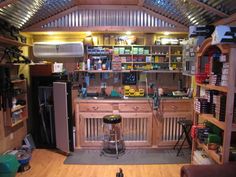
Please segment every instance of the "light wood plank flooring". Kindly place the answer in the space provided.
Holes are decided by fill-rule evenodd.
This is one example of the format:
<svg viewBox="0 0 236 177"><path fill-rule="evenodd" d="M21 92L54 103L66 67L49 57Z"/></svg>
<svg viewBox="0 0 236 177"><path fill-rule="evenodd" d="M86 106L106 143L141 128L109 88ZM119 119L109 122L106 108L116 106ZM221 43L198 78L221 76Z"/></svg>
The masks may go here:
<svg viewBox="0 0 236 177"><path fill-rule="evenodd" d="M115 177L117 171L122 167L124 174L125 177L180 177L180 169L183 164L174 164L152 165L64 165L63 162L66 157L56 152L49 150L41 149L37 149L33 151L32 159L30 162L31 168L28 172L18 173L16 177Z"/></svg>

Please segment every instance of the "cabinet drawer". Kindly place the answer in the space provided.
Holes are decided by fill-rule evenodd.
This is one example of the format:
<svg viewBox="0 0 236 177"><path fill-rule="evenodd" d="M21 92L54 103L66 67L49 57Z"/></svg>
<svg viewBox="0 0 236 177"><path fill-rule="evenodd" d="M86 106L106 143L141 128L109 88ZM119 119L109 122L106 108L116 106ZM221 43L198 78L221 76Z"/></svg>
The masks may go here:
<svg viewBox="0 0 236 177"><path fill-rule="evenodd" d="M163 102L161 106L163 112L170 111L170 112L175 111L182 111L191 112L191 102Z"/></svg>
<svg viewBox="0 0 236 177"><path fill-rule="evenodd" d="M100 112L112 112L113 110L112 104L94 104L84 103L80 103L79 106L79 111L82 112L97 112L95 111Z"/></svg>
<svg viewBox="0 0 236 177"><path fill-rule="evenodd" d="M119 111L122 112L147 112L152 111L151 105L147 104L149 103L138 104L134 104L136 103L130 104L130 103L128 104L119 104Z"/></svg>

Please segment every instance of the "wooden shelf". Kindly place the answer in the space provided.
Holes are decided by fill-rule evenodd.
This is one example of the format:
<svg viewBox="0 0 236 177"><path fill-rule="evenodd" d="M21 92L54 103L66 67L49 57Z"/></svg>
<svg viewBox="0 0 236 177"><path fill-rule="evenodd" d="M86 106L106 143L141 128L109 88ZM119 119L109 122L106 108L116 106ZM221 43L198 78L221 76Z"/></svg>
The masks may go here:
<svg viewBox="0 0 236 177"><path fill-rule="evenodd" d="M0 43L4 45L15 46L33 46L25 43L19 42L11 39L5 38L7 37L0 36Z"/></svg>
<svg viewBox="0 0 236 177"><path fill-rule="evenodd" d="M133 56L150 56L152 54L133 54Z"/></svg>
<svg viewBox="0 0 236 177"><path fill-rule="evenodd" d="M129 72L132 70L122 70L118 71L110 70L75 70L73 71L81 72L96 73L109 73L124 72Z"/></svg>
<svg viewBox="0 0 236 177"><path fill-rule="evenodd" d="M15 106L17 107L11 109L11 112L13 112L17 111L26 107L24 104L24 106L20 105Z"/></svg>
<svg viewBox="0 0 236 177"><path fill-rule="evenodd" d="M179 70L147 70L142 72L151 73L180 73L183 71Z"/></svg>
<svg viewBox="0 0 236 177"><path fill-rule="evenodd" d="M201 84L197 83L197 86L204 87L202 88L214 90L218 91L225 92L227 93L228 91L228 87L221 86L217 86L208 84Z"/></svg>
<svg viewBox="0 0 236 177"><path fill-rule="evenodd" d="M21 119L16 122L8 126L13 127L23 122L23 119Z"/></svg>
<svg viewBox="0 0 236 177"><path fill-rule="evenodd" d="M181 56L182 58L183 54L171 54L171 56Z"/></svg>
<svg viewBox="0 0 236 177"><path fill-rule="evenodd" d="M22 80L18 79L17 80L13 80L10 82L14 84L21 83L25 83L25 80Z"/></svg>
<svg viewBox="0 0 236 177"><path fill-rule="evenodd" d="M225 122L220 121L218 120L214 117L213 116L212 114L199 114L199 117L212 123L223 130L225 129Z"/></svg>
<svg viewBox="0 0 236 177"><path fill-rule="evenodd" d="M156 53L150 55L159 56L167 56L169 54L154 54Z"/></svg>
<svg viewBox="0 0 236 177"><path fill-rule="evenodd" d="M208 145L206 145L202 143L200 143L197 139L197 142L198 146L204 150L210 157L211 158L216 162L216 163L221 164L220 157L214 150L209 150L207 146Z"/></svg>

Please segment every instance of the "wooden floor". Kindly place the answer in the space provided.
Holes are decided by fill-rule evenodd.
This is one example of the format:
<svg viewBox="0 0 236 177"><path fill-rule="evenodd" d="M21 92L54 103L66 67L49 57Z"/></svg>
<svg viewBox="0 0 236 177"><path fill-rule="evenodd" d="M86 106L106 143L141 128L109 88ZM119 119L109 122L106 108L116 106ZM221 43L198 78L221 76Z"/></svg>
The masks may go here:
<svg viewBox="0 0 236 177"><path fill-rule="evenodd" d="M32 158L30 162L31 168L30 170L22 173L18 173L16 177L114 177L119 168L123 168L124 176L127 177L179 177L180 169L183 164L179 164L147 165L64 165L63 162L66 157L58 153L49 150L41 149L37 149L33 151Z"/></svg>

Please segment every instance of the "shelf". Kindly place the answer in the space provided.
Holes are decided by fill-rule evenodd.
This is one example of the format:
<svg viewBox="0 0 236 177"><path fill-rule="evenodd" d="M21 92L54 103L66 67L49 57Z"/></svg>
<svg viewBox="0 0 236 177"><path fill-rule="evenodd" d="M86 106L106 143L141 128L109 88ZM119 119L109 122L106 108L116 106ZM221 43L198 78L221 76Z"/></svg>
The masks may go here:
<svg viewBox="0 0 236 177"><path fill-rule="evenodd" d="M26 107L24 104L24 106L20 105L15 106L17 107L11 109L11 112L13 112L17 111Z"/></svg>
<svg viewBox="0 0 236 177"><path fill-rule="evenodd" d="M216 163L221 164L220 157L214 150L209 150L207 146L207 145L204 144L199 142L198 140L197 142L198 146L203 149L204 149L204 150L210 157L211 158L216 162Z"/></svg>
<svg viewBox="0 0 236 177"><path fill-rule="evenodd" d="M181 56L182 58L183 54L171 54L171 56Z"/></svg>
<svg viewBox="0 0 236 177"><path fill-rule="evenodd" d="M16 46L33 46L25 43L19 42L15 40L6 38L7 37L0 36L0 43L4 45L9 45L13 46L11 45Z"/></svg>
<svg viewBox="0 0 236 177"><path fill-rule="evenodd" d="M105 56L109 55L113 55L110 53L89 53L86 55L92 55L101 56L105 55Z"/></svg>
<svg viewBox="0 0 236 177"><path fill-rule="evenodd" d="M147 70L142 72L151 73L180 73L183 71L179 70Z"/></svg>
<svg viewBox="0 0 236 177"><path fill-rule="evenodd" d="M217 86L208 84L201 84L197 83L197 86L204 87L202 88L209 89L223 92L228 92L228 87L221 86Z"/></svg>
<svg viewBox="0 0 236 177"><path fill-rule="evenodd" d="M81 72L96 73L108 73L123 72L131 72L131 70L122 70L118 71L110 70L75 70L73 71Z"/></svg>
<svg viewBox="0 0 236 177"><path fill-rule="evenodd" d="M130 56L134 54L132 54L112 54L115 56Z"/></svg>
<svg viewBox="0 0 236 177"><path fill-rule="evenodd" d="M159 56L167 56L169 54L152 54L150 55Z"/></svg>
<svg viewBox="0 0 236 177"><path fill-rule="evenodd" d="M25 83L25 80L22 80L18 79L17 80L13 80L10 82L14 84L21 83Z"/></svg>
<svg viewBox="0 0 236 177"><path fill-rule="evenodd" d="M133 54L133 56L150 56L152 54Z"/></svg>
<svg viewBox="0 0 236 177"><path fill-rule="evenodd" d="M21 119L16 122L8 126L13 127L23 122L23 119Z"/></svg>
<svg viewBox="0 0 236 177"><path fill-rule="evenodd" d="M220 121L218 120L214 117L213 116L212 114L199 114L199 117L212 123L223 130L225 129L225 122Z"/></svg>

